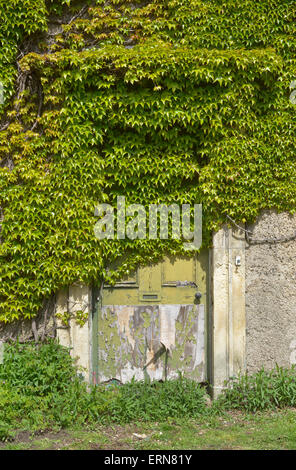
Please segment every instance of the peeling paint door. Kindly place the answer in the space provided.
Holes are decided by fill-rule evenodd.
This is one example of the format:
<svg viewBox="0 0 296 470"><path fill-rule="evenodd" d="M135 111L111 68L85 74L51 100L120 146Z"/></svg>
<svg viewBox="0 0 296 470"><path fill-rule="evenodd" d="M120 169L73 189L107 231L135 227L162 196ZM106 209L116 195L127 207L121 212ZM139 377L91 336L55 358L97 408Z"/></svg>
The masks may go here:
<svg viewBox="0 0 296 470"><path fill-rule="evenodd" d="M141 380L148 376L152 379L160 380L177 377L179 372L200 382L206 380L206 350L205 332L207 305L207 277L208 257L207 252L201 252L198 256L191 258L165 258L163 262L152 266L142 267L132 276L111 287L106 286L103 291L102 303L98 307L94 331L93 344L95 348L94 369L95 380L99 383L113 379L125 382L132 379Z"/></svg>

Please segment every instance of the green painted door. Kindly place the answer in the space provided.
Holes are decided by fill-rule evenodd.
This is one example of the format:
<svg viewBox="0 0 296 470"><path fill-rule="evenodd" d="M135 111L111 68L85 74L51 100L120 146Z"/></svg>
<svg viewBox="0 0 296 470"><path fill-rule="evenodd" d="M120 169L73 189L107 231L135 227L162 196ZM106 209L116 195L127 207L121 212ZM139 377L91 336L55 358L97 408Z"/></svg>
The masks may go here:
<svg viewBox="0 0 296 470"><path fill-rule="evenodd" d="M101 303L98 307L95 336L95 375L99 383L115 379L125 382L134 378L140 380L148 376L152 379L162 380L178 376L179 371L185 375L201 382L206 380L206 340L205 331L207 307L207 279L208 253L204 251L197 256L190 258L165 258L163 262L152 266L142 267L133 275L123 280L112 287L105 286Z"/></svg>

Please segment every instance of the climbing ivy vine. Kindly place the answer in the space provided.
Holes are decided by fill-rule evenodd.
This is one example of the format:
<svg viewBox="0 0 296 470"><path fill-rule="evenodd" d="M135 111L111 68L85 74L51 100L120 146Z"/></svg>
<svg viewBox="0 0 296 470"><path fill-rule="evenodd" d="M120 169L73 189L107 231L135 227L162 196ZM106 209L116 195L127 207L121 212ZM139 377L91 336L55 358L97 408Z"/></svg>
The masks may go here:
<svg viewBox="0 0 296 470"><path fill-rule="evenodd" d="M210 245L210 233L225 223L227 215L239 222L253 221L262 209L295 210L296 194L295 146L296 142L295 107L289 101L289 85L296 76L296 6L294 1L282 0L156 0L152 1L94 0L86 1L0 0L0 79L5 89L5 101L0 110L0 204L2 215L0 254L0 321L5 322L34 317L40 310L44 300L61 288L78 281L92 285L103 279L112 282L141 264L154 262L165 254L183 253L182 242L177 240L97 240L94 235L94 209L99 201L115 205L117 196L124 195L128 204L177 203L203 203L203 245Z"/></svg>

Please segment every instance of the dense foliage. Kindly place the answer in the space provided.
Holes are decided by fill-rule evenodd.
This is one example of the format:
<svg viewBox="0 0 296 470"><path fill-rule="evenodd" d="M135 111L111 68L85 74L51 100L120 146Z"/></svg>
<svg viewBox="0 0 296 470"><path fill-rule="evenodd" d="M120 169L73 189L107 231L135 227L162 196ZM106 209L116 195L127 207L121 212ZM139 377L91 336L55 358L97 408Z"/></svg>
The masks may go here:
<svg viewBox="0 0 296 470"><path fill-rule="evenodd" d="M0 76L5 88L6 103L2 107L0 189L0 205L4 214L0 250L0 322L36 316L44 299L60 288L79 280L92 285L102 279L111 281L132 269L139 263L153 262L166 253L182 253L182 241L116 240L98 241L94 235L94 208L99 201L116 205L116 196L125 195L128 203L203 203L204 244L210 244L210 232L218 228L228 215L238 222L252 221L262 209L294 210L296 189L295 142L295 109L289 100L291 81L295 78L296 24L296 2L285 0L217 0L91 1L0 0Z"/></svg>
<svg viewBox="0 0 296 470"><path fill-rule="evenodd" d="M31 344L5 344L4 363L0 365L0 439L6 439L13 436L15 430L29 430L33 432L48 429L65 427L76 423L95 422L104 417L108 406L110 392L102 390L95 390L88 391L87 384L79 378L77 367L71 358L67 349L52 341L41 345Z"/></svg>
<svg viewBox="0 0 296 470"><path fill-rule="evenodd" d="M168 418L194 417L206 412L205 390L193 381L183 378L163 383L153 382L133 382L123 385L102 385L95 387L88 387L86 383L79 378L78 371L67 350L53 341L43 344L6 344L4 359L4 364L0 364L0 441L12 438L16 430L29 430L33 433L38 431L85 424L124 423L137 420L148 421L155 419L164 421Z"/></svg>

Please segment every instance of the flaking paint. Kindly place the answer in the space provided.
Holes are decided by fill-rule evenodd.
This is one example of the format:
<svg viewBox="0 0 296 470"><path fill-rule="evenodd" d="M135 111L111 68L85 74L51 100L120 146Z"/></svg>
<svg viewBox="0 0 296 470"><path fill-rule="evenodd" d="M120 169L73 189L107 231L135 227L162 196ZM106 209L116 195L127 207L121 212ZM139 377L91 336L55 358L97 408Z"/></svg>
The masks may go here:
<svg viewBox="0 0 296 470"><path fill-rule="evenodd" d="M107 305L102 307L99 319L99 358L98 371L99 383L115 378L123 382L129 381L133 378L140 380L148 377L157 380L177 377L179 372L198 381L204 381L204 310L203 305L195 305L137 305L133 306L119 305Z"/></svg>

